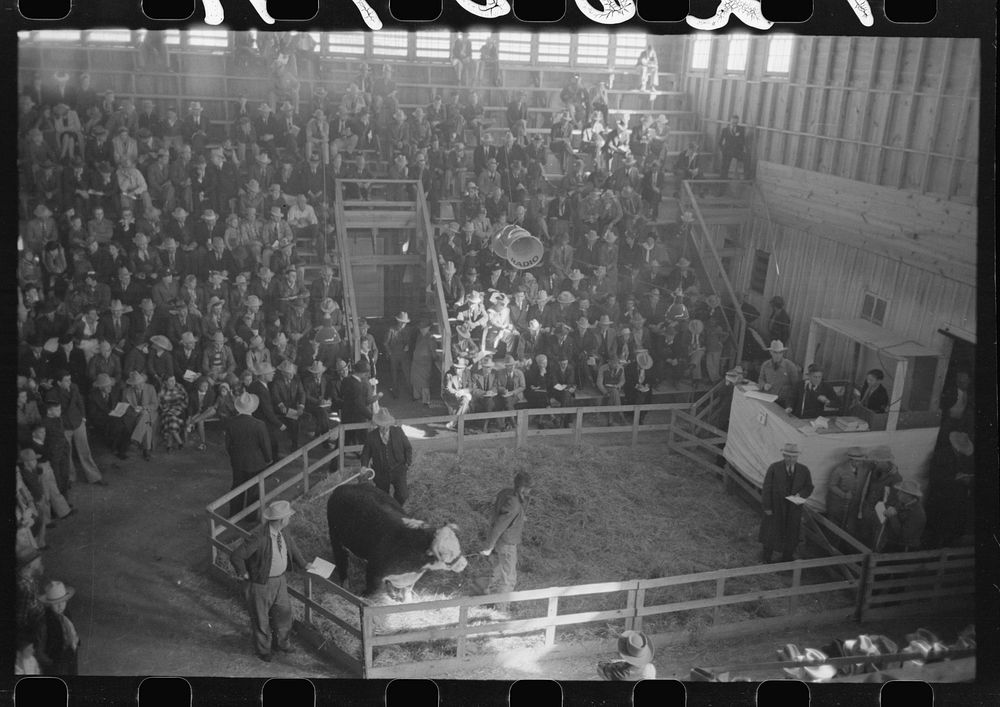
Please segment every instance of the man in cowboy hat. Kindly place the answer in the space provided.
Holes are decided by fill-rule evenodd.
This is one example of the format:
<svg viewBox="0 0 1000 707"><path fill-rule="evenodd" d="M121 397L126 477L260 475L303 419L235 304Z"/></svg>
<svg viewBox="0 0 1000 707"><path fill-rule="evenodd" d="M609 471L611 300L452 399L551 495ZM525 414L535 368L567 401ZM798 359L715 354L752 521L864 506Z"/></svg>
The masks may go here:
<svg viewBox="0 0 1000 707"><path fill-rule="evenodd" d="M788 350L780 340L772 340L767 350L772 360L761 365L758 381L762 391L773 394L777 396L777 404L784 406L791 401L794 387L800 381L800 371L797 365L785 358L785 352Z"/></svg>
<svg viewBox="0 0 1000 707"><path fill-rule="evenodd" d="M216 384L227 380L231 385L236 381L236 362L232 350L226 343L226 338L221 331L216 331L211 336L202 354L201 373L207 377Z"/></svg>
<svg viewBox="0 0 1000 707"><path fill-rule="evenodd" d="M45 675L57 675L74 676L78 674L78 660L79 636L73 623L65 612L68 601L76 591L71 587L66 587L61 581L50 581L46 586L45 593L37 598L45 607L45 619L40 623L36 646L37 661Z"/></svg>
<svg viewBox="0 0 1000 707"><path fill-rule="evenodd" d="M305 412L311 416L314 422L316 436L319 437L330 430L330 414L333 408L334 393L332 383L326 376L327 367L320 359L314 359L308 367L302 379L302 385L305 398ZM328 441L326 445L330 449L334 444Z"/></svg>
<svg viewBox="0 0 1000 707"><path fill-rule="evenodd" d="M276 368L280 375L271 383L270 388L272 400L275 410L286 427L292 451L299 448L299 421L305 411L305 393L300 380L296 374L297 370L296 365L290 360L286 359Z"/></svg>
<svg viewBox="0 0 1000 707"><path fill-rule="evenodd" d="M923 493L918 482L913 479L905 479L893 485L883 511L883 527L873 548L874 552L907 552L920 549L927 519L922 504Z"/></svg>
<svg viewBox="0 0 1000 707"><path fill-rule="evenodd" d="M801 451L795 443L785 443L781 449L783 460L769 466L764 477L761 500L763 513L758 539L763 545L762 562L770 564L775 549L781 552L783 562L791 562L800 537L802 510L802 502L812 494L813 486L810 470L798 461ZM800 500L795 502L788 500L789 496Z"/></svg>
<svg viewBox="0 0 1000 707"><path fill-rule="evenodd" d="M654 655L654 650L651 641L644 633L632 630L626 630L619 637L617 641L617 648L620 660L616 661L602 661L598 663L597 670L603 679L613 681L634 681L656 678L656 669L652 662Z"/></svg>
<svg viewBox="0 0 1000 707"><path fill-rule="evenodd" d="M493 369L494 365L492 356L485 356L479 363L479 372L472 375L472 412L493 412L496 408L499 390L497 374ZM483 433L490 432L490 420L483 420Z"/></svg>
<svg viewBox="0 0 1000 707"><path fill-rule="evenodd" d="M867 453L859 447L850 447L847 451L846 460L835 467L831 472L828 482L826 500L826 514L829 520L841 527L847 529L849 512L852 505L856 507L855 496L860 493L862 483L866 474Z"/></svg>
<svg viewBox="0 0 1000 707"><path fill-rule="evenodd" d="M410 332L406 330L410 320L407 312L401 311L395 316L393 325L387 330L383 348L389 359L389 374L388 379L393 398L398 398L401 392L410 391L409 372L411 364L410 349Z"/></svg>
<svg viewBox="0 0 1000 707"><path fill-rule="evenodd" d="M231 553L230 558L236 574L246 581L246 597L256 654L261 661L270 662L272 651L272 619L274 629L273 642L278 651L289 653L296 652L288 640L293 623L293 617L285 575L293 563L302 571L309 567L291 535L286 528L294 511L288 501L274 501L262 513L265 523L248 537Z"/></svg>
<svg viewBox="0 0 1000 707"><path fill-rule="evenodd" d="M406 474L412 462L412 447L401 427L397 426L393 417L387 409L381 408L372 418L375 429L370 430L366 435L361 455L361 467L371 467L374 471L374 485L388 494L391 486L393 496L400 506L404 505L408 497Z"/></svg>
<svg viewBox="0 0 1000 707"><path fill-rule="evenodd" d="M275 460L272 455L270 439L266 424L253 416L259 405L259 400L256 395L245 392L234 400L234 404L237 414L225 420L226 437L225 442L233 478L231 488L235 488L252 478L269 466ZM258 487L254 485L232 499L229 505L229 518L233 517L246 506L258 500Z"/></svg>
<svg viewBox="0 0 1000 707"><path fill-rule="evenodd" d="M887 501L892 487L903 480L898 468L894 462L894 456L891 448L885 445L879 445L870 450L865 474L860 486L861 490L856 496L857 504L852 503L849 507L848 530L856 537L870 547L874 547L882 524L878 514L878 505Z"/></svg>

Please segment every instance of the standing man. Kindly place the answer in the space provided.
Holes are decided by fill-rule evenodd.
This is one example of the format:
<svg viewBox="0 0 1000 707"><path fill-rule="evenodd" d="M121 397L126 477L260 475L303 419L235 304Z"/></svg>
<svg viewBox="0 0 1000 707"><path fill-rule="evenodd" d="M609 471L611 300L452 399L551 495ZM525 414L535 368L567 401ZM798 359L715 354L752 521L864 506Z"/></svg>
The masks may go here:
<svg viewBox="0 0 1000 707"><path fill-rule="evenodd" d="M865 475L865 461L867 457L866 453L859 447L850 447L847 452L847 461L840 464L833 469L829 478L826 502L827 518L842 528L847 529L849 514L851 508L857 509L858 503L855 499L860 491Z"/></svg>
<svg viewBox="0 0 1000 707"><path fill-rule="evenodd" d="M388 329L383 349L387 352L389 359L389 372L388 380L394 398L398 398L401 392L410 391L409 373L411 364L410 354L410 332L405 331L410 321L407 312L403 311L395 316L395 323Z"/></svg>
<svg viewBox="0 0 1000 707"><path fill-rule="evenodd" d="M87 434L85 403L78 386L72 382L72 375L66 370L59 370L55 377L56 385L49 394L49 398L60 404L65 438L70 447L68 455L70 480L75 481L76 477L72 453L74 446L88 483L108 486L99 469L92 455Z"/></svg>
<svg viewBox="0 0 1000 707"><path fill-rule="evenodd" d="M514 488L505 488L497 495L494 506L492 523L482 555L489 556L495 552L494 569L487 593L506 593L514 590L516 583L517 546L521 543L523 530L526 519L526 505L532 489L532 480L528 472L519 472L514 476ZM496 604L497 611L507 612L507 603Z"/></svg>
<svg viewBox="0 0 1000 707"><path fill-rule="evenodd" d="M253 394L245 392L233 401L237 414L227 420L225 441L226 449L230 459L233 480L231 488L235 488L255 476L269 466L273 460L269 435L266 424L252 415L259 405L259 398ZM229 514L231 518L247 505L256 502L260 496L258 487L254 486L230 501Z"/></svg>
<svg viewBox="0 0 1000 707"><path fill-rule="evenodd" d="M787 349L781 340L772 340L767 350L772 360L761 365L758 381L762 391L773 394L777 396L776 403L784 407L791 401L794 388L800 377L799 367L784 356Z"/></svg>
<svg viewBox="0 0 1000 707"><path fill-rule="evenodd" d="M376 428L367 433L360 460L362 467L371 467L374 471L374 485L388 494L392 485L392 495L400 506L404 505L408 497L407 481L406 477L408 469L412 462L412 446L402 429L395 425L395 420L386 408L382 408L373 416L372 421Z"/></svg>
<svg viewBox="0 0 1000 707"><path fill-rule="evenodd" d="M247 581L245 590L256 652L259 659L265 662L271 662L273 620L277 650L287 653L296 652L289 642L289 634L294 620L287 591L286 573L292 563L304 570L307 564L292 537L284 531L294 513L288 501L277 501L270 504L262 515L266 522L236 548L229 557L238 576Z"/></svg>
<svg viewBox="0 0 1000 707"><path fill-rule="evenodd" d="M797 462L801 450L795 443L786 443L782 448L783 461L772 464L767 470L762 489L763 516L758 539L763 545L762 562L770 563L775 550L781 551L783 563L792 561L794 551L799 541L802 512L801 503L790 501L787 497L808 498L813 490L811 474L807 467Z"/></svg>
<svg viewBox="0 0 1000 707"><path fill-rule="evenodd" d="M745 152L746 128L739 124L739 115L733 114L728 125L721 130L719 141L719 147L722 154L722 163L720 173L720 179L727 180L731 163L734 159L740 162L746 173Z"/></svg>

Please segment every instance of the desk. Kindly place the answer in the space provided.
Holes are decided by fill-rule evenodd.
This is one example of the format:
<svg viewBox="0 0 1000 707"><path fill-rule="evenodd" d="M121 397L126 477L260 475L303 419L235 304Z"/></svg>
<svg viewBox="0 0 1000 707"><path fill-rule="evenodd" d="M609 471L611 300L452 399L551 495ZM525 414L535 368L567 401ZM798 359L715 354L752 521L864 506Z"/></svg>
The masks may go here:
<svg viewBox="0 0 1000 707"><path fill-rule="evenodd" d="M892 450L901 475L918 481L922 488L926 487L929 464L938 433L938 427L892 431L844 432L834 429L818 432L812 430L809 421L793 417L776 404L747 397L741 385L734 389L724 457L737 471L757 486L761 488L767 467L782 458L780 448L788 442L796 443L802 451L799 461L810 469L815 490L806 503L819 512L825 511L827 479L834 468L846 460L847 448L855 446L867 449L877 446L887 446Z"/></svg>

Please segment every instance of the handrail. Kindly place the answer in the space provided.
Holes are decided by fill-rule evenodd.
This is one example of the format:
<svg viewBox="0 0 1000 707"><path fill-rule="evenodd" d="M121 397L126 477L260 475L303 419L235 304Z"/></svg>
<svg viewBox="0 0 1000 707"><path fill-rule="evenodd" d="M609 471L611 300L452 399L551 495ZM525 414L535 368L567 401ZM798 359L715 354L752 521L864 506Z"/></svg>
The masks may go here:
<svg viewBox="0 0 1000 707"><path fill-rule="evenodd" d="M738 361L741 357L744 349L744 340L748 325L741 309L740 302L733 289L711 237L697 201L692 190L690 180L683 180L683 187L694 211L698 223L701 227L702 239L708 246L708 250L711 254L713 263L718 270L719 276L732 303L736 321L739 323L736 339L736 357ZM702 255L703 251L695 242L696 249L700 258L704 260ZM690 228L690 232L694 234L696 228Z"/></svg>
<svg viewBox="0 0 1000 707"><path fill-rule="evenodd" d="M335 180L336 197L335 204L336 230L341 263L341 279L344 291L344 303L348 341L353 351L353 362L358 360L360 353L360 331L358 325L359 310L357 306L355 289L349 251L350 240L348 236L344 203L342 182L347 180L339 179Z"/></svg>
<svg viewBox="0 0 1000 707"><path fill-rule="evenodd" d="M428 268L431 275L431 280L429 284L433 287L440 323L439 327L443 351L441 378L443 391L445 377L452 364L451 351L451 330L439 267L433 228L430 219L430 214L426 197L417 181L417 208L422 221L425 234L425 250Z"/></svg>

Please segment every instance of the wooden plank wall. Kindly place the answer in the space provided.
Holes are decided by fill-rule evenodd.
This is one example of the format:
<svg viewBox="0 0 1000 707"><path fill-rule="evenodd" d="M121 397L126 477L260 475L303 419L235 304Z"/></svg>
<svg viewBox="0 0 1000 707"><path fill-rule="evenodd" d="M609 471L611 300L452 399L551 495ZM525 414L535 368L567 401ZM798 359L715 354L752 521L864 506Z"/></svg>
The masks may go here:
<svg viewBox="0 0 1000 707"><path fill-rule="evenodd" d="M728 37L715 35L709 69L702 71L687 70L683 87L692 95L692 108L700 113L711 151L720 128L736 112L750 128L754 158L870 183L975 204L978 165L980 44L978 39L926 38L797 37L794 41L790 75L769 75L765 72L769 37L752 37L746 71L726 72Z"/></svg>
<svg viewBox="0 0 1000 707"><path fill-rule="evenodd" d="M937 330L948 325L967 331L976 330L975 248L973 235L937 232L934 236L940 249L953 242L955 262L932 265L930 256L915 256L901 241L875 228L861 229L856 225L862 210L860 197L851 203L845 193L826 183L832 178L813 173L803 178L803 191L813 191L809 199L823 202L821 211L808 213L811 203L805 196L775 196L766 177L789 168L765 164L757 171L771 219L758 210L744 227L743 239L751 255L758 249L772 253L764 294L748 291L753 257L742 258L733 277L734 287L747 293L747 300L762 312L761 330L770 310L766 302L774 295L784 296L792 322L790 346L794 352L804 352L811 317L859 318L865 293L871 293L888 301L884 326L929 347L947 353L951 343ZM870 189L865 197L873 210L884 212L889 208L878 197L902 191ZM840 198L840 218L829 203ZM942 201L938 206L940 213L956 205ZM954 230L970 229L967 223Z"/></svg>

